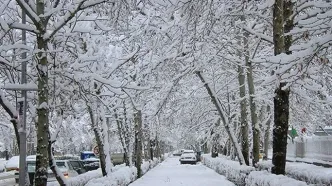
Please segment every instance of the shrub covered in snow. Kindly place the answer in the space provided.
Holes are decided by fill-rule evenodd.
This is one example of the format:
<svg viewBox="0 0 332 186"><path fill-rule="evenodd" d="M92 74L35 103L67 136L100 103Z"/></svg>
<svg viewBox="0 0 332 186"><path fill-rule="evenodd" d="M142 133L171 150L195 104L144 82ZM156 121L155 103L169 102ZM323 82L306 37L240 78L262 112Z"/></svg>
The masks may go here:
<svg viewBox="0 0 332 186"><path fill-rule="evenodd" d="M225 176L226 178L234 183L239 186L241 185L245 185L245 180L247 176L251 171L255 171L255 168L253 167L248 166L244 165L240 165L239 162L238 162L226 159L228 158L221 156L223 157L212 158L211 155L202 155L202 163L208 167L214 170L220 174Z"/></svg>
<svg viewBox="0 0 332 186"><path fill-rule="evenodd" d="M136 167L127 167L123 165L120 169L116 170L106 177L96 178L97 179L92 179L85 185L88 186L125 186L132 182L136 180L137 176L137 171ZM142 173L144 174L154 167L160 163L160 159L154 158L154 160L144 161L142 165Z"/></svg>
<svg viewBox="0 0 332 186"><path fill-rule="evenodd" d="M100 168L99 169L87 172L83 174L81 174L75 177L69 178L67 180L67 186L83 186L89 182L89 180L91 180L97 178L101 178L102 176L102 172ZM122 164L120 165L119 165L112 167L112 171L114 171L114 172L127 166L124 165L126 164ZM48 186L59 186L58 182L50 182L49 181Z"/></svg>
<svg viewBox="0 0 332 186"><path fill-rule="evenodd" d="M323 167L310 164L302 163L288 163L287 161L286 166L286 172L287 176L291 177L298 180L304 181L309 184L322 185L332 185L332 169L330 168L325 168Z"/></svg>
<svg viewBox="0 0 332 186"><path fill-rule="evenodd" d="M286 165L286 174L287 176L295 179L298 180L304 181L309 184L322 185L328 185L332 183L332 169L326 168L323 167L310 164L294 162L287 162ZM272 167L273 167L272 161L264 161L258 163L258 169L261 170L266 170L270 172Z"/></svg>
<svg viewBox="0 0 332 186"><path fill-rule="evenodd" d="M86 185L87 186L125 186L132 182L136 179L137 175L137 171L136 167L130 167L126 166L109 174L108 176L104 177L91 179Z"/></svg>
<svg viewBox="0 0 332 186"><path fill-rule="evenodd" d="M272 174L267 171L252 171L246 180L246 185L249 186L306 186L308 185L304 182L293 179L283 175L278 175Z"/></svg>
<svg viewBox="0 0 332 186"><path fill-rule="evenodd" d="M160 163L161 160L157 158L152 159L154 160L144 161L143 163L141 169L142 167L142 174L145 174L149 170L154 167L159 163Z"/></svg>

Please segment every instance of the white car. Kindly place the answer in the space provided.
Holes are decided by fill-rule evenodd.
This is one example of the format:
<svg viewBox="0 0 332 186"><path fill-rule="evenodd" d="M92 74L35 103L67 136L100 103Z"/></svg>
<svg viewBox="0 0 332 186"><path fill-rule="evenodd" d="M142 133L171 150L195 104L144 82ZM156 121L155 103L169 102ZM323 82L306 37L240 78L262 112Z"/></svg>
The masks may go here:
<svg viewBox="0 0 332 186"><path fill-rule="evenodd" d="M179 160L181 164L187 163L192 164L196 164L197 161L195 152L192 150L184 150Z"/></svg>

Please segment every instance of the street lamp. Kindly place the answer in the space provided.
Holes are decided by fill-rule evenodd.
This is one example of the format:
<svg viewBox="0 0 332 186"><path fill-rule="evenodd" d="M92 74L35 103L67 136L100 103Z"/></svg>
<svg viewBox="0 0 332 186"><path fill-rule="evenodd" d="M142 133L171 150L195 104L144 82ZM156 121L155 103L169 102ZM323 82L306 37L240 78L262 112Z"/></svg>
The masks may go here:
<svg viewBox="0 0 332 186"><path fill-rule="evenodd" d="M21 91L22 100L21 98L19 101L19 122L20 124L18 130L20 138L20 142L19 147L20 151L19 170L19 186L25 186L26 184L26 177L27 173L26 160L27 151L26 142L27 138L26 133L26 113L27 109L26 105L27 101L27 91L37 91L38 89L36 85L28 84L27 83L26 72L27 74L27 63L26 61L27 55L26 51L21 54L22 63L21 67L21 84L17 85L18 84L10 84L5 86L4 89L6 90L10 90ZM26 30L22 29L22 44L26 46ZM26 24L26 14L24 10L22 10L22 24Z"/></svg>
<svg viewBox="0 0 332 186"><path fill-rule="evenodd" d="M19 100L19 125L18 129L20 142L19 147L20 151L19 170L19 186L25 186L26 182L26 175L27 171L26 164L27 149L26 144L27 146L26 125L26 113L27 109L26 105L27 101L27 96L26 92L29 91L36 91L38 90L36 86L32 86L31 84L20 84L18 85L14 84L10 84L4 87L5 90L21 91L22 97L22 98L24 98ZM25 70L22 70L22 83L26 83L26 67ZM25 65L26 62L22 62L22 66L27 66ZM23 67L21 68L24 69Z"/></svg>

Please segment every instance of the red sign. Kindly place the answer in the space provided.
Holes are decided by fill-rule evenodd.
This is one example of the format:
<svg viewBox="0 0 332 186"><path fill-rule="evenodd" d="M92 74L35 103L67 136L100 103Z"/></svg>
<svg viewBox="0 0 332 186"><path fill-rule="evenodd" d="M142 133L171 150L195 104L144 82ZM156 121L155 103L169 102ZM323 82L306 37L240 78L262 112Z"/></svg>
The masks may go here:
<svg viewBox="0 0 332 186"><path fill-rule="evenodd" d="M99 147L97 146L96 145L93 149L94 154L97 156L99 156Z"/></svg>

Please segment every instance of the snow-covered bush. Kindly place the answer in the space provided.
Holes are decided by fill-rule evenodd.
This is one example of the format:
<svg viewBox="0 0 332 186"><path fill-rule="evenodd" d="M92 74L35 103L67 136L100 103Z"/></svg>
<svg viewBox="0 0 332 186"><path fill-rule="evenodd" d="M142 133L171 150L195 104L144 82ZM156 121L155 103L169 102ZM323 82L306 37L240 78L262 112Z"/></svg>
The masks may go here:
<svg viewBox="0 0 332 186"><path fill-rule="evenodd" d="M304 186L308 185L304 182L293 179L283 175L278 175L272 174L267 171L252 171L246 180L246 186L290 186Z"/></svg>
<svg viewBox="0 0 332 186"><path fill-rule="evenodd" d="M161 162L161 160L157 158L152 159L154 160L144 161L141 167L142 169L142 174L144 174L157 165Z"/></svg>
<svg viewBox="0 0 332 186"><path fill-rule="evenodd" d="M287 162L286 165L286 175L297 180L304 181L309 184L322 185L328 185L332 183L332 170L328 168L323 167L305 163L291 162ZM258 163L258 170L266 170L270 172L272 167L273 167L272 161L264 161Z"/></svg>
<svg viewBox="0 0 332 186"><path fill-rule="evenodd" d="M264 170L268 171L270 172L272 167L273 167L272 161L260 161L262 162L258 162L257 165L257 170L261 171Z"/></svg>
<svg viewBox="0 0 332 186"><path fill-rule="evenodd" d="M209 155L202 155L202 163L208 167L214 170L218 173L225 176L226 178L234 183L239 186L241 185L245 185L245 180L248 175L251 171L255 171L255 168L253 167L248 166L244 165L240 165L239 162L226 159L226 157L219 157L213 158Z"/></svg>
<svg viewBox="0 0 332 186"><path fill-rule="evenodd" d="M124 166L124 163L121 168L111 173L109 176L90 180L85 186L125 186L132 182L136 180L137 176L137 171L136 167L132 167ZM142 173L144 174L154 167L158 165L161 161L160 159L156 158L154 158L152 162L152 160L146 161L144 161L141 168L142 168Z"/></svg>
<svg viewBox="0 0 332 186"><path fill-rule="evenodd" d="M69 178L67 180L67 186L83 186L89 182L89 181L93 179L100 178L102 177L102 172L100 168L99 169L87 172L83 174L81 174L75 177ZM124 165L126 164L123 164L119 165L112 167L112 171L115 172L127 166ZM58 182L50 182L49 181L48 186L59 186Z"/></svg>
<svg viewBox="0 0 332 186"><path fill-rule="evenodd" d="M299 180L304 181L309 184L322 185L331 185L332 183L332 169L305 163L288 163L287 161L286 166L286 175L295 179Z"/></svg>
<svg viewBox="0 0 332 186"><path fill-rule="evenodd" d="M132 182L136 179L137 175L137 171L136 167L130 167L126 166L109 174L108 176L100 178L96 178L89 180L89 182L84 186L125 186Z"/></svg>

